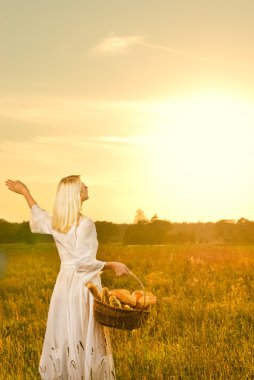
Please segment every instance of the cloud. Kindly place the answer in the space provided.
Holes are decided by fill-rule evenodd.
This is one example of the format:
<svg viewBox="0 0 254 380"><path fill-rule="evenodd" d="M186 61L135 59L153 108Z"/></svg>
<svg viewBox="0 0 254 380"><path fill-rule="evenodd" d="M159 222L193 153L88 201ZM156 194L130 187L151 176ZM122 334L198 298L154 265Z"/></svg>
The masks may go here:
<svg viewBox="0 0 254 380"><path fill-rule="evenodd" d="M134 35L121 37L116 35L115 33L111 33L111 35L105 38L98 44L90 50L90 54L109 54L113 55L122 54L127 54L133 46L137 45L153 49L157 49L169 52L178 55L184 56L188 58L197 60L202 61L207 61L207 58L200 55L196 54L183 50L170 47L153 44L145 42L144 36L136 36Z"/></svg>
<svg viewBox="0 0 254 380"><path fill-rule="evenodd" d="M154 142L154 138L155 138L152 134L151 136L147 135L144 135L142 136L105 136L95 137L91 137L91 141L107 143L112 144L119 144L124 143L122 144L136 145L140 145L149 143Z"/></svg>
<svg viewBox="0 0 254 380"><path fill-rule="evenodd" d="M114 141L114 136L121 136L118 141L120 146L126 149L126 145L134 145L134 139L128 140L129 144L121 140L122 136L135 136L143 135L147 122L150 118L152 113L156 113L151 102L137 100L129 101L94 99L89 99L82 97L55 97L44 95L40 96L36 95L17 94L13 93L8 95L0 95L0 124L3 126L0 129L0 151L4 149L3 143L13 141L34 141L35 137L43 138L49 137L51 141L44 141L44 143L50 143L58 144L64 137L68 136L70 144L75 136L82 136L82 140L73 142L74 144L86 141L90 146L95 145L102 147L106 149L110 149L110 145L116 145L117 137ZM88 140L86 138L106 136L113 136L113 137L108 137L104 140Z"/></svg>
<svg viewBox="0 0 254 380"><path fill-rule="evenodd" d="M95 54L126 54L129 50L131 46L138 45L142 44L143 40L143 36L127 36L123 37L117 36L113 33L108 37L103 39L100 43L90 50L90 53Z"/></svg>
<svg viewBox="0 0 254 380"><path fill-rule="evenodd" d="M52 128L52 124L59 122L63 125L75 122L85 122L88 120L100 119L104 121L105 117L104 112L112 113L112 115L121 114L122 118L122 111L140 112L147 108L147 102L137 101L102 100L98 99L90 99L79 97L68 97L36 96L12 94L8 96L0 95L0 119L6 121L16 121L28 123L34 123L42 125L50 125Z"/></svg>
<svg viewBox="0 0 254 380"><path fill-rule="evenodd" d="M17 178L20 174L20 169L22 166L22 177L25 181L44 182L55 182L55 173L64 176L64 173L89 173L89 183L96 185L102 185L114 183L115 177L114 169L116 160L120 164L134 155L135 151L129 149L125 149L117 144L111 144L91 138L80 133L79 135L71 136L37 136L28 141L5 141L1 143L0 160L4 164L1 171L0 177L2 181L10 176ZM109 169L106 176L105 172L105 167Z"/></svg>

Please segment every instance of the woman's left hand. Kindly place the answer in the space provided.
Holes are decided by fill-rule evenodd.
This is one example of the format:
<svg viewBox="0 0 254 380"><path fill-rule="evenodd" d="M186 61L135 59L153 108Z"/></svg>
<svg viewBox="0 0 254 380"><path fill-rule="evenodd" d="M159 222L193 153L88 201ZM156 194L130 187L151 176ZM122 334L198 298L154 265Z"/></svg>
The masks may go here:
<svg viewBox="0 0 254 380"><path fill-rule="evenodd" d="M120 262L113 262L113 268L114 270L116 275L118 276L129 275L130 273L130 271L126 265Z"/></svg>

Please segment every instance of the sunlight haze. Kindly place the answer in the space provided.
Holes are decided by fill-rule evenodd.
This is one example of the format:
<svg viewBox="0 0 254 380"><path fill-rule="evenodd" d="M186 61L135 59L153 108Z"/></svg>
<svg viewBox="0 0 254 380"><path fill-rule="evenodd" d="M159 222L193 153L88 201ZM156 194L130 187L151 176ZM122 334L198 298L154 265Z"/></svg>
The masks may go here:
<svg viewBox="0 0 254 380"><path fill-rule="evenodd" d="M21 197L9 191L4 183L6 179L18 179L26 183L38 204L51 212L57 184L62 177L72 174L80 174L88 187L89 199L83 206L83 213L95 220L132 223L137 209L141 208L149 219L157 212L159 218L179 222L216 221L220 219L254 219L254 180L253 176L254 160L253 148L254 134L254 57L253 48L254 26L252 19L254 3L244 0L203 2L182 0L175 2L156 1L120 2L110 0L106 2L63 1L36 3L15 1L1 1L0 48L1 53L0 72L0 154L1 169L0 200L1 218L11 221L29 220L29 209Z"/></svg>

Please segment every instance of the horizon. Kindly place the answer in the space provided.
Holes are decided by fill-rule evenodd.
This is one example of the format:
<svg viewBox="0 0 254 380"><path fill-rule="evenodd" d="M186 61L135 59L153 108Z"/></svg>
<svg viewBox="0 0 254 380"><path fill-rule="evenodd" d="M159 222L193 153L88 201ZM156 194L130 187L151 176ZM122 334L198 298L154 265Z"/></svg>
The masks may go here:
<svg viewBox="0 0 254 380"><path fill-rule="evenodd" d="M207 224L212 223L210 224L215 224L221 221L224 221L229 223L236 224L239 220L243 219L248 221L250 222L254 222L254 220L248 219L243 216L241 218L237 219L228 219L224 218L213 220L208 220L188 221L181 221L171 220L163 218L158 217L159 222L160 221L164 221L169 222L172 224ZM115 224L138 224L135 222L133 217L133 222L115 222L111 220L94 220L95 224L97 222L103 222ZM20 221L10 221L0 217L0 220L2 220L9 223L16 223L21 224L19 223L29 222L29 219ZM150 222L152 217L148 219L147 217L146 222ZM84 213L81 214L85 215Z"/></svg>

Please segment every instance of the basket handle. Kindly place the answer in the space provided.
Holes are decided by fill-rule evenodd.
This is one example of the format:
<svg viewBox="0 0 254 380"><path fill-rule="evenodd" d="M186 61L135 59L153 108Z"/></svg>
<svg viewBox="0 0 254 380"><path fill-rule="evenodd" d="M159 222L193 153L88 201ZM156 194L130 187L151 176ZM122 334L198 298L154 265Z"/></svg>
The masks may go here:
<svg viewBox="0 0 254 380"><path fill-rule="evenodd" d="M140 279L132 272L129 270L129 274L131 275L138 281L142 288L144 295L144 302L142 310L144 310L144 308L146 304L146 291L144 286Z"/></svg>

